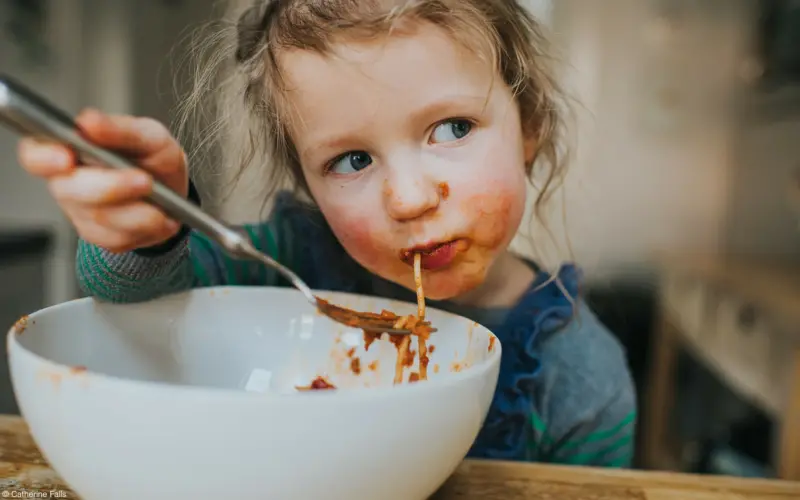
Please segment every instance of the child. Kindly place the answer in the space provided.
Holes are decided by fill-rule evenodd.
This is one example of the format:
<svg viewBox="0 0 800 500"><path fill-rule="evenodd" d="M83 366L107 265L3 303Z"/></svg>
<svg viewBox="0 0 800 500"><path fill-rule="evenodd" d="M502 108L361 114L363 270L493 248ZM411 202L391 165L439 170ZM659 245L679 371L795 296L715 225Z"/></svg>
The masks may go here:
<svg viewBox="0 0 800 500"><path fill-rule="evenodd" d="M579 298L578 270L565 264L554 277L507 249L522 220L526 199L526 183L535 163L545 169L548 187L561 172L556 144L560 121L555 83L543 64L545 42L533 18L514 0L260 0L239 19L237 48L224 55L235 60L237 74L244 82L234 97L247 105L248 114L233 116L228 125L246 124L247 132L239 136L244 166L264 148L270 155L270 168L283 169L313 206L288 193L280 193L267 222L243 227L258 247L297 272L313 288L362 293L415 301L413 271L407 252L423 251L424 283L430 305L470 317L491 329L503 344L501 372L493 405L470 454L479 457L607 466L630 466L635 422L635 395L621 346ZM103 301L137 302L195 287L219 285L285 285L276 274L260 265L232 261L211 241L178 225L141 200L151 187L149 174L76 166L66 149L25 139L20 146L21 163L32 173L48 179L49 188L81 235L77 259L78 276L84 291ZM149 119L83 112L78 121L94 142L130 153L150 173L176 191L201 203L188 177L184 153L165 127ZM550 193L547 187L538 194L537 206Z"/></svg>

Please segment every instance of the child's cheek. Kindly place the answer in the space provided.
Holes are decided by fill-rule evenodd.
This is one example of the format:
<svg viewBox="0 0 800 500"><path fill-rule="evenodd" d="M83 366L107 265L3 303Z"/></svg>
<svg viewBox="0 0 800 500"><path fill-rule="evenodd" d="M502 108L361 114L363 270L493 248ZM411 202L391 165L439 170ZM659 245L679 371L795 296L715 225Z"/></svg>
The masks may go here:
<svg viewBox="0 0 800 500"><path fill-rule="evenodd" d="M380 259L381 251L381 239L375 238L381 234L376 228L371 228L370 224L375 224L375 219L364 216L354 216L348 213L347 215L336 215L330 218L330 225L334 233L347 252L364 266L370 269L374 269Z"/></svg>
<svg viewBox="0 0 800 500"><path fill-rule="evenodd" d="M479 193L466 197L460 205L460 211L469 220L473 221L472 238L476 244L487 249L496 250L506 246L513 238L519 226L524 212L525 198L525 192L510 186L494 186L498 189Z"/></svg>

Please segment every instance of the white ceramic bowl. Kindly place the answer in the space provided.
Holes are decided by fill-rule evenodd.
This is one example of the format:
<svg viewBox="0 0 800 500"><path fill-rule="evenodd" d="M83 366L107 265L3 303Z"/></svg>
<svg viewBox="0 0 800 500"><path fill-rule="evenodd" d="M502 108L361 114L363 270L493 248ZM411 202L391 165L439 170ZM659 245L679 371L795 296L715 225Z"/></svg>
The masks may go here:
<svg viewBox="0 0 800 500"><path fill-rule="evenodd" d="M85 298L41 310L14 327L7 338L11 374L17 401L35 440L50 464L85 500L125 500L193 498L338 499L424 499L433 493L457 467L476 437L490 405L498 375L501 346L486 329L466 319L430 308L426 315L439 330L428 341L432 346L428 381L392 386L396 349L387 338L374 342L365 353L363 335L315 313L296 290L273 288L216 288L195 290L136 305L110 305ZM319 292L330 301L358 310L380 311L383 307L401 314L415 313L415 305L353 295ZM308 385L315 376L327 374L339 390L296 392L295 385ZM360 375L353 374L350 355L360 358Z"/></svg>

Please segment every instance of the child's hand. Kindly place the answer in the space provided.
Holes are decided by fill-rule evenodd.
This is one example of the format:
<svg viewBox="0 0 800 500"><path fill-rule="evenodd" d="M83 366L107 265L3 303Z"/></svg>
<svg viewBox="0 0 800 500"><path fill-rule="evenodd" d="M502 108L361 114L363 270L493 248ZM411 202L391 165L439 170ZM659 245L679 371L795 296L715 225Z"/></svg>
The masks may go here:
<svg viewBox="0 0 800 500"><path fill-rule="evenodd" d="M123 252L158 244L176 234L180 227L178 223L165 217L158 209L141 200L151 191L152 175L172 189L186 197L188 190L188 177L185 156L179 144L162 124L152 119L127 116L109 116L96 111L86 111L75 120L91 141L100 146L115 150L136 162L147 171L121 171L103 167L76 165L74 155L68 148L27 138L21 141L19 147L19 160L27 171L46 180L51 193L84 240L114 252Z"/></svg>

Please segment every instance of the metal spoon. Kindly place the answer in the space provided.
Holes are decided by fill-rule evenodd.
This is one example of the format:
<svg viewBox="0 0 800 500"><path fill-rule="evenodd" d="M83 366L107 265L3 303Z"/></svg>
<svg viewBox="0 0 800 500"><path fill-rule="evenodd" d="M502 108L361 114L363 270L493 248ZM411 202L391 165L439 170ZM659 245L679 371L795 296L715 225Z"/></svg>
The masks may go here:
<svg viewBox="0 0 800 500"><path fill-rule="evenodd" d="M322 313L339 323L373 332L382 332L394 334L411 334L411 329L394 327L399 318L352 311L332 304L316 297L309 286L292 271L269 256L257 250L246 236L210 215L194 204L159 182L154 182L151 194L147 197L148 201L162 209L167 215L205 234L219 244L227 253L236 258L255 260L276 270L301 292L308 302ZM129 160L113 152L97 146L85 139L71 117L29 89L7 77L0 75L0 120L17 133L40 138L68 145L86 162L99 164L118 169L136 169L140 168Z"/></svg>

